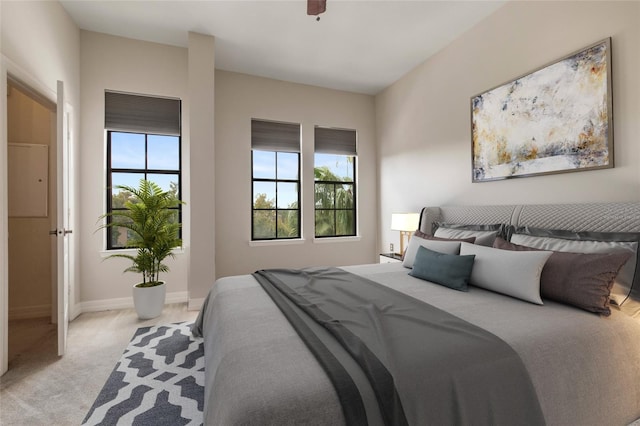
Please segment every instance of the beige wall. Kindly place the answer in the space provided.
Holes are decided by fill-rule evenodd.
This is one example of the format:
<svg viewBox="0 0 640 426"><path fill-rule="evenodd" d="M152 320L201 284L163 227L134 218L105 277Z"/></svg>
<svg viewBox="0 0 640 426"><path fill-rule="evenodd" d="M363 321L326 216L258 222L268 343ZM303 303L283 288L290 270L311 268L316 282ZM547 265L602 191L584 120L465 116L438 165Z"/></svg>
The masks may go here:
<svg viewBox="0 0 640 426"><path fill-rule="evenodd" d="M189 270L188 274L190 306L195 307L201 303L192 303L193 299L204 299L216 275L215 254L215 242L216 230L214 226L216 209L215 202L215 162L214 158L215 150L215 41L213 37L189 32L188 64L189 68L189 117L190 121L189 132L190 159L189 168L190 181L189 188L192 194L190 210L190 220L186 230L193 230L190 236L191 243L187 247L189 258Z"/></svg>
<svg viewBox="0 0 640 426"><path fill-rule="evenodd" d="M81 191L80 195L81 225L80 237L81 251L80 256L83 310L99 309L110 304L131 303L117 300L132 297L131 286L140 281L138 274L121 272L131 263L124 259L105 259L105 235L103 231L95 232L99 216L105 212L106 168L106 135L104 129L104 89L179 98L184 101L187 97L187 49L117 37L88 31L81 31L81 68L82 82L81 87L82 117L81 132L82 148L80 166ZM167 294L178 293L186 299L187 283L187 256L180 252L174 259L167 259L171 271L162 277L167 281ZM183 114L183 130L188 124L188 114ZM185 247L189 245L189 236L184 235ZM185 198L188 207L190 199Z"/></svg>
<svg viewBox="0 0 640 426"><path fill-rule="evenodd" d="M104 210L105 166L104 89L178 97L183 100L183 191L186 203L184 218L184 251L170 263L171 273L167 276L168 292L178 293L187 291L195 306L206 294L216 277L252 272L265 267L291 267L312 265L338 265L375 262L377 258L375 210L376 195L374 103L372 97L221 71L213 71L214 39L208 36L190 34L189 48L185 49L82 31L81 44L82 95L83 115L81 136L83 147L81 160L82 200L81 272L83 305L85 309L94 309L118 299L130 297L130 287L138 278L132 274L121 275L127 261L112 259L104 262L104 234L94 231L97 219ZM313 194L313 125L358 129L359 173L358 179L359 238L317 242L313 239L313 196L303 196L303 241L296 244L284 243L250 246L251 203L250 121L252 117L302 123L303 142L303 194Z"/></svg>
<svg viewBox="0 0 640 426"><path fill-rule="evenodd" d="M52 242L56 241L49 235L49 229L55 229L55 189L56 164L55 155L55 136L56 116L55 112L39 103L16 88L9 85L7 100L7 116L8 144L30 144L45 145L49 147L49 164L47 169L49 174L49 183L47 204L48 208L47 217L9 217L9 318L33 318L51 316L52 294ZM8 181L9 186L19 191L23 188L23 181Z"/></svg>
<svg viewBox="0 0 640 426"><path fill-rule="evenodd" d="M274 266L296 267L314 264L335 265L374 262L379 249L386 250L390 242L398 243L398 233L388 230L392 211L416 211L424 205L484 203L610 201L640 198L640 105L640 86L636 70L640 68L639 4L638 2L510 2L376 97L349 93L219 71L207 83L215 82L215 126L205 126L200 167L212 160L210 173L191 176L185 167L184 183L201 178L198 184L185 187L185 218L190 218L190 200L207 193L210 205L215 205L209 229L204 220L195 230L185 223L185 252L172 261L168 292L181 293L188 289L190 234L200 232L215 236L215 249L210 246L198 254L215 259L215 275L219 277ZM190 149L189 96L189 53L197 54L194 41L191 50L82 31L82 35L57 2L2 2L2 51L4 68L24 74L51 96L57 79L64 79L77 124L81 117L82 129L74 128L83 156L76 158L82 190L76 211L82 214L73 236L80 241L80 258L75 301L88 302L130 297L130 287L136 277L121 272L127 262L103 261L103 233L94 233L98 216L104 211L105 165L104 161L103 92L108 89L173 96L183 99L184 146ZM615 169L471 184L470 177L469 97L610 35L613 41ZM297 244L250 245L250 121L252 117L301 123L303 135L303 241ZM359 239L317 242L313 237L313 147L311 143L314 125L356 128L359 135L359 173L358 177ZM206 284L199 277L193 297L201 297ZM209 184L215 188L214 199L203 188ZM204 46L201 54L210 57L211 46ZM210 152L215 139L215 158L205 158Z"/></svg>
<svg viewBox="0 0 640 426"><path fill-rule="evenodd" d="M374 105L372 96L337 91L216 70L215 182L216 204L215 226L216 232L216 273L218 277L252 272L259 268L278 267L300 267L314 265L343 265L375 262L377 258L376 239L376 182ZM297 243L277 242L264 245L250 245L251 231L251 154L250 129L251 117L302 124L302 215L303 241ZM328 241L314 241L313 156L313 125L354 129L358 131L358 170L357 183L359 238Z"/></svg>
<svg viewBox="0 0 640 426"><path fill-rule="evenodd" d="M518 1L508 3L457 40L375 97L379 174L381 247L386 249L390 243L398 243L398 233L389 230L391 213L397 211L418 211L424 205L539 203L640 200L640 77L640 2L524 2ZM612 36L615 152L615 168L481 183L471 183L470 110L470 97L521 75L608 36Z"/></svg>
<svg viewBox="0 0 640 426"><path fill-rule="evenodd" d="M16 2L0 1L0 34L2 56L0 66L0 129L0 170L6 170L6 158L7 148L5 111L6 113L6 74L10 73L46 97L55 102L58 80L65 82L65 98L74 112L71 118L71 134L75 137L79 132L80 108L80 32L77 26L59 3L50 1ZM6 205L7 199L6 173L0 173L0 343L4 347L0 351L0 372L4 372L7 366L7 360L4 356L7 350L6 329L7 271L7 231L8 225ZM75 308L79 295L79 264L73 251L69 254L75 259L75 268L70 271L71 285L71 318L78 313ZM78 246L78 216L75 211L72 217L71 228L75 230L70 239L72 248ZM71 154L72 161L77 165L79 158L79 144L77 140ZM76 200L80 184L76 178L76 183L71 191Z"/></svg>

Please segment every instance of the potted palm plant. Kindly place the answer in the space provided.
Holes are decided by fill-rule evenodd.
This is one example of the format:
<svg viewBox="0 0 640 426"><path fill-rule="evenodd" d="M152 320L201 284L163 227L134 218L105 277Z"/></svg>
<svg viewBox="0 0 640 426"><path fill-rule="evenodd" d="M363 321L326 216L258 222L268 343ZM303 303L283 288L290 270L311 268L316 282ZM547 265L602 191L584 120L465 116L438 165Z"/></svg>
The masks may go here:
<svg viewBox="0 0 640 426"><path fill-rule="evenodd" d="M104 219L108 216L111 220L99 228L111 228L116 227L126 229L128 235L126 248L132 248L136 250L135 254L119 253L112 254L107 258L124 258L130 260L132 264L123 272L133 272L142 274L142 281L134 285L133 290L134 305L139 318L144 319L155 318L161 314L164 304L166 292L165 282L160 280L160 273L169 271L168 266L162 262L168 257L174 257L173 249L182 244L179 234L180 224L176 217L176 207L182 204L173 191L164 191L155 183L141 178L138 188L122 185L115 186L122 191L128 191L132 195L125 205L123 210L115 210L100 217Z"/></svg>

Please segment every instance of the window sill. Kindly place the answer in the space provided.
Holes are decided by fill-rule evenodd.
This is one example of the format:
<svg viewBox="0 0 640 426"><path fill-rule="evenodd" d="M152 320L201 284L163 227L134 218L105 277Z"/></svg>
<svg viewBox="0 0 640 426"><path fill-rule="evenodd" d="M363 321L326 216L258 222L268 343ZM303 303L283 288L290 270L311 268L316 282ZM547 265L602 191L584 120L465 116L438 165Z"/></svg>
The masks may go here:
<svg viewBox="0 0 640 426"><path fill-rule="evenodd" d="M103 258L106 258L112 255L117 254L128 254L133 255L136 253L137 249L114 249L112 250L101 250L99 255ZM172 253L176 255L181 255L185 253L184 247L173 248Z"/></svg>
<svg viewBox="0 0 640 426"><path fill-rule="evenodd" d="M252 247L270 246L289 245L295 245L302 244L306 241L302 239L286 239L276 240L278 239L270 240L257 240L253 241L253 240L249 241L249 246Z"/></svg>
<svg viewBox="0 0 640 426"><path fill-rule="evenodd" d="M350 236L346 237L330 237L318 238L314 238L313 242L321 244L326 243L340 243L345 242L343 243L352 242L357 242L361 240L361 236Z"/></svg>

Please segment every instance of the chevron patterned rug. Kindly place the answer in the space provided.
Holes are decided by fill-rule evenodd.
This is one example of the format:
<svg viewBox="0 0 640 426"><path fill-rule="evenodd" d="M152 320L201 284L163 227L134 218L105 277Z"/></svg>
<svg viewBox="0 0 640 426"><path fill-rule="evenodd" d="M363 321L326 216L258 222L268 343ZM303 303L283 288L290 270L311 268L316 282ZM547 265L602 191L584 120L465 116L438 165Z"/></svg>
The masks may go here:
<svg viewBox="0 0 640 426"><path fill-rule="evenodd" d="M203 425L204 382L204 355L202 339L192 337L191 332L192 323L185 322L166 325L139 328L121 357L84 420L82 425L172 425Z"/></svg>

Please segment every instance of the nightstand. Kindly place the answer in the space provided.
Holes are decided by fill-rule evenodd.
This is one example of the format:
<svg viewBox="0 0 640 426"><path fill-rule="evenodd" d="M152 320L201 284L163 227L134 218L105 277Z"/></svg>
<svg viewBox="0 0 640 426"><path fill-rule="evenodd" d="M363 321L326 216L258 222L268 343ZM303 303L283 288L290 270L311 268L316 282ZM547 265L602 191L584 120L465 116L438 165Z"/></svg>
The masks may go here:
<svg viewBox="0 0 640 426"><path fill-rule="evenodd" d="M398 254L394 253L381 253L379 257L379 263L401 263L402 261L402 256Z"/></svg>

